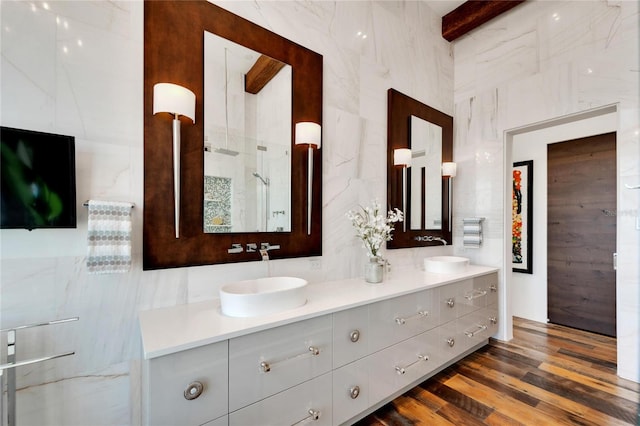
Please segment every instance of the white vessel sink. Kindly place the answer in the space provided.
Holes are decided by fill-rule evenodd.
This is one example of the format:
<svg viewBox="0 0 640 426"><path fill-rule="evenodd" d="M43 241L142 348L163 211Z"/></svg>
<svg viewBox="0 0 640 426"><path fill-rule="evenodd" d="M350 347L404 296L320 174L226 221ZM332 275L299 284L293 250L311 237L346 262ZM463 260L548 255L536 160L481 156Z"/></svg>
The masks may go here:
<svg viewBox="0 0 640 426"><path fill-rule="evenodd" d="M277 313L304 305L306 301L306 287L308 282L303 279L292 277L270 277L236 282L224 285L220 289L222 314L233 317L252 317Z"/></svg>
<svg viewBox="0 0 640 426"><path fill-rule="evenodd" d="M432 257L424 258L424 267L426 272L446 274L459 273L464 271L467 267L469 263L469 259L467 258L455 256L436 256Z"/></svg>

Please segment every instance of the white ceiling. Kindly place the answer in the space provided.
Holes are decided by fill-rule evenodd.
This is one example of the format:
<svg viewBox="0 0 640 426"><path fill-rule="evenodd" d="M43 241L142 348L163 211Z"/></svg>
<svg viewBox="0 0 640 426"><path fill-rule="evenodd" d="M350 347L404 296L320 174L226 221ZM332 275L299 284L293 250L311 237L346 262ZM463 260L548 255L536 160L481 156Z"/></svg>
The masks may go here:
<svg viewBox="0 0 640 426"><path fill-rule="evenodd" d="M455 9L459 6L465 2L465 0L426 0L426 3L438 14L442 17L443 16Z"/></svg>

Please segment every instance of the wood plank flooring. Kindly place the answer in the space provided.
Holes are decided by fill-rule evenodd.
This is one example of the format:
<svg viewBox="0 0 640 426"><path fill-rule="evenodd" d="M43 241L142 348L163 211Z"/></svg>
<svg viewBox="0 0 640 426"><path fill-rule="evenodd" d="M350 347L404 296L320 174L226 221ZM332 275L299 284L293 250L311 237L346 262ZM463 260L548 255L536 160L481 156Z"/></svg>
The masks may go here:
<svg viewBox="0 0 640 426"><path fill-rule="evenodd" d="M560 425L640 425L639 406L640 384L616 377L616 339L551 324L543 324L514 317L514 339L508 343L491 339L490 344L441 372L358 422L357 426L425 425Z"/></svg>

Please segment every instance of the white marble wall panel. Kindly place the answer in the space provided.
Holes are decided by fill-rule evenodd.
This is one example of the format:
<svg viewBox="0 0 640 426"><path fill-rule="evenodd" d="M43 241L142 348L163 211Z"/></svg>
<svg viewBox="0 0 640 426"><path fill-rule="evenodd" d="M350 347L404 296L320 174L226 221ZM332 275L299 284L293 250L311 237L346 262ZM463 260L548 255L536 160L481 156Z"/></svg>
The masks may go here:
<svg viewBox="0 0 640 426"><path fill-rule="evenodd" d="M617 135L618 177L619 182L618 211L638 212L638 197L624 189L623 183L637 181L640 170L639 139L639 48L638 3L633 1L592 1L537 1L527 2L454 43L455 67L454 99L455 105L454 125L455 129L454 158L459 164L459 172L455 180L454 219L469 214L487 217L489 239L475 254L467 253L475 261L499 266L503 264L505 242L503 204L507 198L504 189L505 174L511 164L505 164L505 131L607 105L618 104L619 125ZM639 247L638 234L632 214L618 217L618 249L619 259L617 275L618 303L618 375L640 381L640 370L637 362L640 337L640 300L637 296ZM516 293L512 297L527 297Z"/></svg>
<svg viewBox="0 0 640 426"><path fill-rule="evenodd" d="M71 316L80 316L80 321L22 335L22 355L37 356L74 349L76 355L18 371L19 424L58 425L138 424L140 420L140 347L137 313L142 310L217 298L219 286L227 282L269 275L296 275L313 282L361 276L366 256L344 213L377 197L383 204L386 198L386 154L387 90L392 87L449 114L453 114L453 60L450 45L440 37L439 18L422 2L297 1L293 2L215 2L226 9L317 52L324 56L323 191L323 257L148 271L142 272L143 150L143 2L73 1L51 1L47 11L41 2L1 2L2 37L0 121L1 125L76 135L78 228L74 230L2 230L0 287L2 327ZM97 276L87 274L85 265L87 212L80 204L90 198L133 201L136 205L133 211L133 265L129 274ZM451 246L386 252L393 265L420 266L425 255L451 254Z"/></svg>

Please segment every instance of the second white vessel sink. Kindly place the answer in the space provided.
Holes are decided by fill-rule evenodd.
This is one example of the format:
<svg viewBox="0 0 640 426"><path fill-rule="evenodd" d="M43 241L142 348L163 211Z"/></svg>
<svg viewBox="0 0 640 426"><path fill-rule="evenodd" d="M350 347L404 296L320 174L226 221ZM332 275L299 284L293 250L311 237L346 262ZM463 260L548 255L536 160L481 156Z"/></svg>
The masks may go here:
<svg viewBox="0 0 640 426"><path fill-rule="evenodd" d="M469 263L469 259L467 258L455 256L432 256L424 259L424 267L426 272L449 274L463 272L467 267Z"/></svg>
<svg viewBox="0 0 640 426"><path fill-rule="evenodd" d="M221 308L224 315L235 317L252 317L277 313L304 305L306 301L306 287L308 283L305 279L293 277L269 277L243 281L223 285L220 290Z"/></svg>

